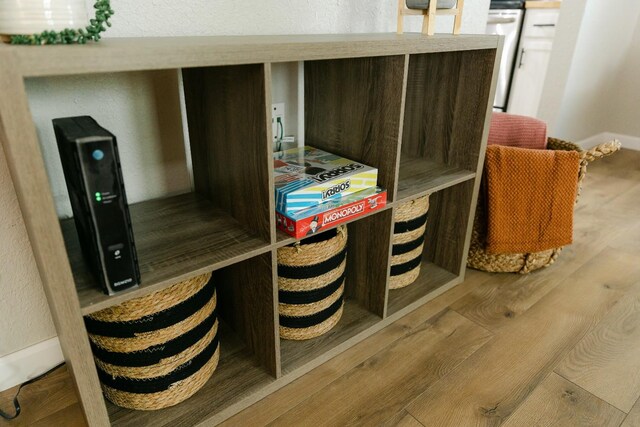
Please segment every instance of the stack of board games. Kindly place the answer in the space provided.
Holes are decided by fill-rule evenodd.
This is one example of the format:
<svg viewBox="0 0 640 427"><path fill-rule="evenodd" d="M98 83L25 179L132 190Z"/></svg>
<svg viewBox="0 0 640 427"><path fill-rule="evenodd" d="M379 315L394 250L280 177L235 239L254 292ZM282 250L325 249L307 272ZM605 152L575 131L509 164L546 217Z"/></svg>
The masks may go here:
<svg viewBox="0 0 640 427"><path fill-rule="evenodd" d="M274 172L277 227L286 233L296 238L300 238L311 235L349 220L382 208L386 205L387 194L386 190L377 186L377 169L309 146L274 153Z"/></svg>
<svg viewBox="0 0 640 427"><path fill-rule="evenodd" d="M277 227L286 233L298 239L312 235L350 220L382 208L386 205L387 197L387 191L380 187L374 187L337 199L328 201L309 208L297 211L292 214L287 215L280 212L276 212Z"/></svg>

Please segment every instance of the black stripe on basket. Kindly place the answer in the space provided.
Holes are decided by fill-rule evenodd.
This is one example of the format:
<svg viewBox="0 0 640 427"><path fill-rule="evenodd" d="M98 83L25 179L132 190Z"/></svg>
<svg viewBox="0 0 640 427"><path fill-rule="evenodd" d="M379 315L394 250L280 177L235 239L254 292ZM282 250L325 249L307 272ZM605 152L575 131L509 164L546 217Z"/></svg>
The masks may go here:
<svg viewBox="0 0 640 427"><path fill-rule="evenodd" d="M200 370L212 357L218 347L219 341L218 333L206 348L193 358L180 366L170 373L166 375L147 379L136 379L124 377L115 377L98 368L98 375L101 383L111 388L126 392L142 394L155 393L167 390L175 383L191 376Z"/></svg>
<svg viewBox="0 0 640 427"><path fill-rule="evenodd" d="M337 291L344 281L346 274L346 269L340 277L331 283L323 287L311 290L303 291L294 291L280 290L278 291L280 303L297 305L298 304L308 304L320 301L328 297Z"/></svg>
<svg viewBox="0 0 640 427"><path fill-rule="evenodd" d="M394 244L392 247L392 256L401 255L407 253L417 248L424 243L424 234L417 239L413 241L407 243L399 244Z"/></svg>
<svg viewBox="0 0 640 427"><path fill-rule="evenodd" d="M154 365L159 363L163 359L174 356L194 345L210 332L215 323L217 316L217 307L212 314L191 330L171 340L161 344L152 346L144 350L126 353L108 351L98 346L90 340L93 355L103 362L113 365L128 367L138 367Z"/></svg>
<svg viewBox="0 0 640 427"><path fill-rule="evenodd" d="M318 243L329 240L337 236L337 227L329 230L313 235L304 239L299 242L300 245L306 245L316 243ZM289 246L296 246L294 244Z"/></svg>
<svg viewBox="0 0 640 427"><path fill-rule="evenodd" d="M408 272L414 269L420 265L422 258L422 253L419 256L405 263L391 266L391 270L390 275L393 276L397 276Z"/></svg>
<svg viewBox="0 0 640 427"><path fill-rule="evenodd" d="M215 291L215 287L212 280L207 285L189 298L167 309L132 321L116 322L110 322L97 320L87 316L83 317L88 332L92 334L110 337L123 338L132 338L141 333L159 330L173 325L189 317L204 307L211 299Z"/></svg>
<svg viewBox="0 0 640 427"><path fill-rule="evenodd" d="M282 264L278 264L278 276L291 279L306 279L316 277L329 272L337 268L344 261L347 250L346 245L343 250L337 254L326 260L316 264L305 266L291 266Z"/></svg>
<svg viewBox="0 0 640 427"><path fill-rule="evenodd" d="M291 328L308 328L319 324L328 319L338 311L342 305L343 301L343 297L342 296L327 308L323 310L308 316L295 317L291 316L279 316L280 326Z"/></svg>
<svg viewBox="0 0 640 427"><path fill-rule="evenodd" d="M394 234L399 234L415 230L419 228L425 224L428 216L428 212L423 215L419 217L409 220L410 221L396 222L394 225Z"/></svg>

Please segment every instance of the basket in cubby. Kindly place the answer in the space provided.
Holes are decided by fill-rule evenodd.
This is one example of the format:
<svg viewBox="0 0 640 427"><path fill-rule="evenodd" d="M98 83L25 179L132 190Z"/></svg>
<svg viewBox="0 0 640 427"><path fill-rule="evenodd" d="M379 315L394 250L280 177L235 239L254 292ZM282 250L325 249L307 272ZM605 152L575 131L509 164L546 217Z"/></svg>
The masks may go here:
<svg viewBox="0 0 640 427"><path fill-rule="evenodd" d="M216 369L219 358L218 324L216 307L217 301L215 287L211 279L211 272L178 283L167 288L88 315L84 318L103 391L106 397L116 405L132 409L151 410L165 408L179 403L190 397L204 385Z"/></svg>
<svg viewBox="0 0 640 427"><path fill-rule="evenodd" d="M343 225L303 240L295 244L277 250L278 271L280 337L284 339L297 340L311 339L327 332L336 325L342 316L347 246L347 227Z"/></svg>
<svg viewBox="0 0 640 427"><path fill-rule="evenodd" d="M391 264L391 272L389 282L389 289L398 289L411 285L418 277L420 272L429 204L429 196L426 195L400 204L394 214L394 228Z"/></svg>

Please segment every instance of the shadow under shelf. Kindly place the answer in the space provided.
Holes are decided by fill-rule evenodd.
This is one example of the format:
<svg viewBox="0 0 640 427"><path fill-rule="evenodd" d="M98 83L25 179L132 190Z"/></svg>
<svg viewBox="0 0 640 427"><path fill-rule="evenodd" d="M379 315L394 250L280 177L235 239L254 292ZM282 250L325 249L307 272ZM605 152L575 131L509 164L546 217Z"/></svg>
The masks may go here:
<svg viewBox="0 0 640 427"><path fill-rule="evenodd" d="M432 299L452 286L460 282L460 277L440 267L433 263L423 260L421 266L419 275L415 282L406 287L398 289L390 289L388 297L387 315L390 316L395 314L400 311L408 312Z"/></svg>
<svg viewBox="0 0 640 427"><path fill-rule="evenodd" d="M99 284L90 272L83 258L73 219L63 219L60 223L76 286L82 312L85 315L164 288L182 280L250 258L270 250L270 245L221 209L214 207L211 202L193 192L181 195L141 202L129 205L141 275L141 283L139 287L109 296L104 294Z"/></svg>

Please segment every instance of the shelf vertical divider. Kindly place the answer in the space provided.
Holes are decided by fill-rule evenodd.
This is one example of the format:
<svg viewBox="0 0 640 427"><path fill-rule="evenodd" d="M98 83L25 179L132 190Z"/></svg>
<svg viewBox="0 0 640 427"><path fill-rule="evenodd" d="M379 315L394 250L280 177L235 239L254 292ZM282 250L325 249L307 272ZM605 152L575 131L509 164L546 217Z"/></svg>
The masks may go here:
<svg viewBox="0 0 640 427"><path fill-rule="evenodd" d="M406 54L404 57L404 66L402 78L402 85L401 102L399 114L398 141L397 153L395 167L395 172L394 185L393 189L389 189L389 191L392 195L391 200L398 200L398 183L400 176L400 170L402 146L404 129L404 122L406 103L410 55Z"/></svg>
<svg viewBox="0 0 640 427"><path fill-rule="evenodd" d="M276 368L276 378L280 378L282 375L282 361L280 345L279 324L279 300L278 273L277 269L278 265L277 260L277 249L273 249L271 252L272 272L272 286L273 300L272 298L273 306L273 318L274 342L274 349L276 353L276 359L277 363Z"/></svg>
<svg viewBox="0 0 640 427"><path fill-rule="evenodd" d="M271 63L263 63L265 92L264 100L265 108L266 140L266 144L268 155L268 166L269 198L269 211L270 243L275 245L276 241L275 195L273 164L273 133L271 121L272 119L272 106L273 102L272 95L272 70Z"/></svg>
<svg viewBox="0 0 640 427"><path fill-rule="evenodd" d="M305 138L308 145L378 168L378 183L387 189L389 202L394 200L397 183L400 143L407 68L407 55L387 56L314 61L305 61ZM368 310L381 317L385 317L387 294L387 281L389 274L392 215L391 209L349 224L348 265L345 293L348 297L356 300Z"/></svg>
<svg viewBox="0 0 640 427"><path fill-rule="evenodd" d="M272 153L267 143L270 132L266 120L268 109L266 105L270 82L270 68L266 63L244 65L192 68L184 68L183 73L187 119L190 138L195 192L210 200L214 205L226 211L248 229L254 232L269 244L274 240L272 181L270 170L272 166Z"/></svg>
<svg viewBox="0 0 640 427"><path fill-rule="evenodd" d="M1 54L0 59L0 91L3 95L0 99L0 141L4 151L21 210L30 214L23 216L29 239L66 362L74 380L76 390L88 424L94 426L109 426L109 420L82 315L74 281L57 216L35 128L31 116L23 78L17 71L14 57L10 54Z"/></svg>
<svg viewBox="0 0 640 427"><path fill-rule="evenodd" d="M347 274L345 290L346 296L355 299L371 312L383 318L386 316L387 300L388 291L387 286L390 269L391 243L393 216L391 208L375 215L364 218L349 224L347 264Z"/></svg>
<svg viewBox="0 0 640 427"><path fill-rule="evenodd" d="M400 170L402 146L404 127L404 120L406 101L410 55L405 53L404 58L404 64L402 78L402 87L401 102L399 114L398 143L396 151L397 153L395 167L394 188L388 192L392 193L391 200L398 200L398 184L400 176ZM387 272L385 280L384 303L383 317L386 318L388 314L389 300L389 285L391 266L394 226L394 218L397 205L391 208L388 218L389 224L388 262Z"/></svg>
<svg viewBox="0 0 640 427"><path fill-rule="evenodd" d="M490 88L486 105L486 111L483 124L480 146L476 167L476 176L471 197L469 217L466 229L466 235L460 265L462 280L464 279L474 220L479 192L480 190L481 178L483 174L485 156L493 109L493 104L498 78L500 65L504 44L504 36L500 36L494 54L494 59L493 66L484 72L492 72Z"/></svg>

